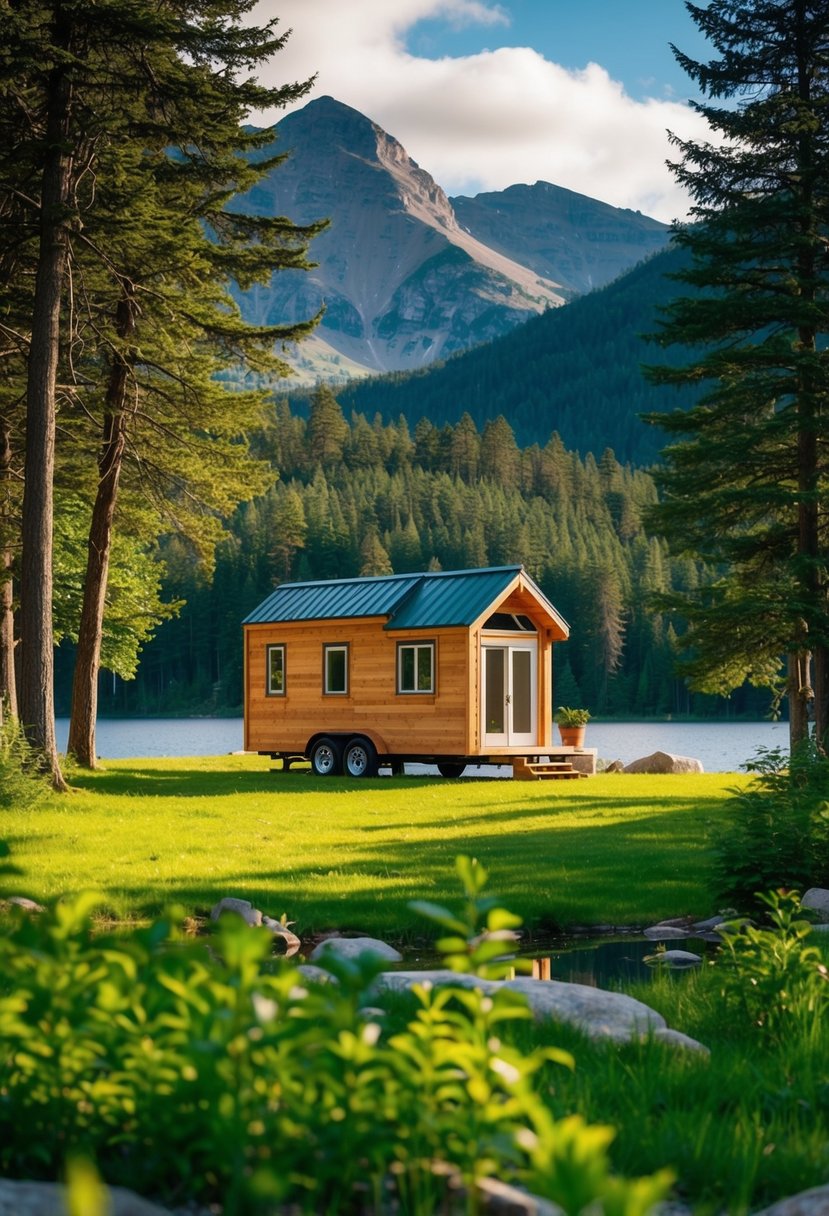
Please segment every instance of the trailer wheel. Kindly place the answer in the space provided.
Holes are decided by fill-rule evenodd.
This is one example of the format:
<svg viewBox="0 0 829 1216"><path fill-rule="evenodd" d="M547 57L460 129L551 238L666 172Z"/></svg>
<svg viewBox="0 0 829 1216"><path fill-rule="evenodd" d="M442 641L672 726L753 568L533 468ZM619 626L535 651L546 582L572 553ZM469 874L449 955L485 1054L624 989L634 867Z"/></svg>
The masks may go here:
<svg viewBox="0 0 829 1216"><path fill-rule="evenodd" d="M437 767L440 774L445 778L457 778L461 776L465 770L466 766L464 763L451 761L437 762Z"/></svg>
<svg viewBox="0 0 829 1216"><path fill-rule="evenodd" d="M376 776L378 771L378 759L376 750L370 741L362 737L355 737L348 741L343 754L343 767L346 774L351 777L369 777Z"/></svg>
<svg viewBox="0 0 829 1216"><path fill-rule="evenodd" d="M315 742L309 753L310 764L314 775L323 777L341 774L342 769L342 758L340 745L336 740L329 737L323 736Z"/></svg>

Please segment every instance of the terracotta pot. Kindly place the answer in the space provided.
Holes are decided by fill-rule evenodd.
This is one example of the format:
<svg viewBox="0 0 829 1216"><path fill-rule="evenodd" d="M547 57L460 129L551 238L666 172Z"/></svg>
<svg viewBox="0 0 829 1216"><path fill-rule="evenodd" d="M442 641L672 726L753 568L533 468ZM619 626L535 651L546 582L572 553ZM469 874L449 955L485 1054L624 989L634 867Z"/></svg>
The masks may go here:
<svg viewBox="0 0 829 1216"><path fill-rule="evenodd" d="M558 729L561 737L562 746L569 746L577 748L582 748L584 744L586 728L584 725L567 727L559 725Z"/></svg>

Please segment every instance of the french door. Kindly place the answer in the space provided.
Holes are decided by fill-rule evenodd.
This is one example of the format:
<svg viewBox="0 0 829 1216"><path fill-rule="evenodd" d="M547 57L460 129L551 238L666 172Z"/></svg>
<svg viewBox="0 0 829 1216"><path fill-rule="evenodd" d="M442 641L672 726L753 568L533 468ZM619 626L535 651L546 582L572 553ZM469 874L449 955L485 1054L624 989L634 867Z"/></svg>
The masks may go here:
<svg viewBox="0 0 829 1216"><path fill-rule="evenodd" d="M485 747L518 746L533 746L537 743L537 643L534 639L519 642L486 642L482 647L482 688L483 742Z"/></svg>

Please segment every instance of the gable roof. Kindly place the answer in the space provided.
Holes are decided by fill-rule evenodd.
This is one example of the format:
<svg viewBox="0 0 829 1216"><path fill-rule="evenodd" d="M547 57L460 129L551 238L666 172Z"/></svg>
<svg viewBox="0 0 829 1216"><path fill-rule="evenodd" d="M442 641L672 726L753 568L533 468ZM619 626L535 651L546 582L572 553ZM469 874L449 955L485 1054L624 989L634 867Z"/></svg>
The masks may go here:
<svg viewBox="0 0 829 1216"><path fill-rule="evenodd" d="M520 565L445 572L443 571L284 584L278 587L244 620L243 625L304 620L309 621L350 618L386 617L385 630L471 626L519 583L531 592L533 599L565 636L569 631L566 623Z"/></svg>

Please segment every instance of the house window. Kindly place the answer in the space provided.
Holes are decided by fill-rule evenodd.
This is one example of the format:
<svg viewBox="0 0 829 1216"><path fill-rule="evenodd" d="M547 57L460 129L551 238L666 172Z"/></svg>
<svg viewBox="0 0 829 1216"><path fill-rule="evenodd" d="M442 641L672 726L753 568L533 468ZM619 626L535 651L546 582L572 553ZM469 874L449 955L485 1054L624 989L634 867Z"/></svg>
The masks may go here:
<svg viewBox="0 0 829 1216"><path fill-rule="evenodd" d="M398 693L432 694L435 690L435 642L425 642L423 643L398 643Z"/></svg>
<svg viewBox="0 0 829 1216"><path fill-rule="evenodd" d="M267 696L285 696L285 646L282 644L268 645L266 666L267 676Z"/></svg>
<svg viewBox="0 0 829 1216"><path fill-rule="evenodd" d="M324 693L334 695L348 695L348 646L344 644L325 645L323 649L324 657Z"/></svg>

